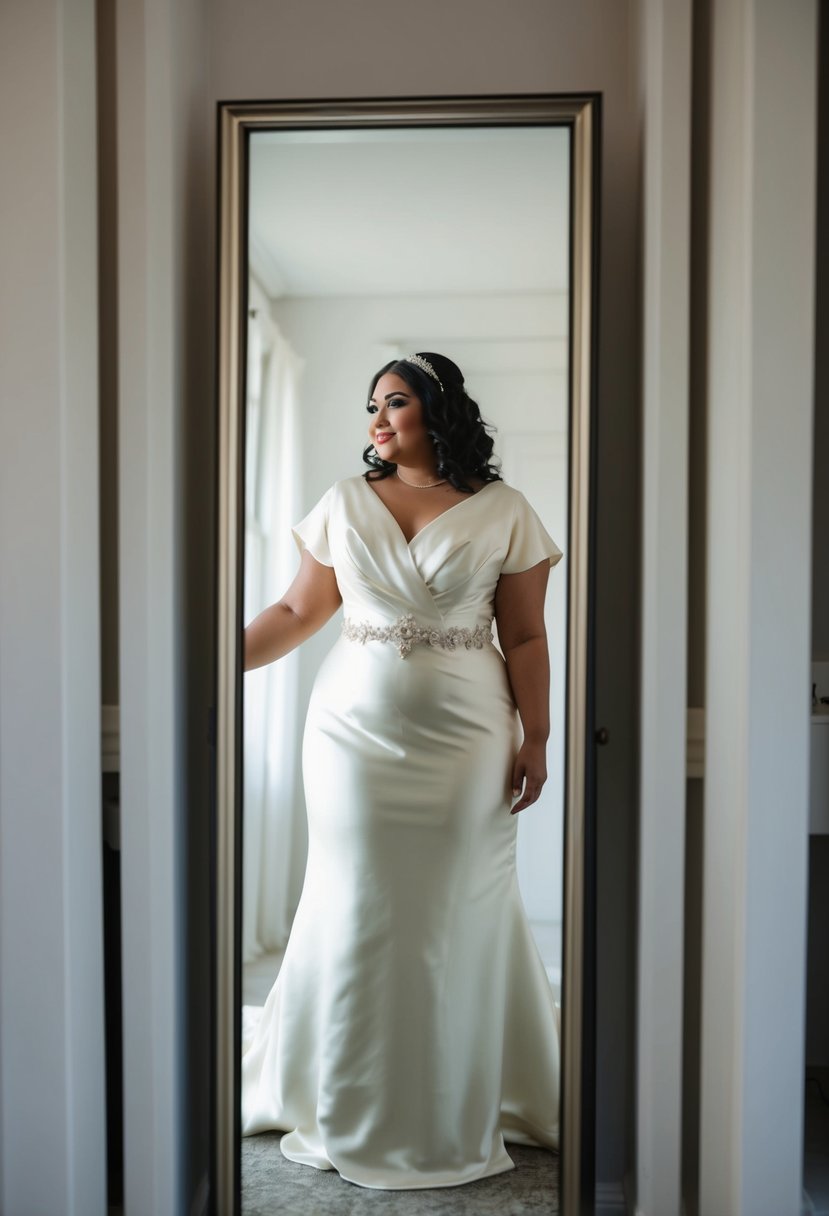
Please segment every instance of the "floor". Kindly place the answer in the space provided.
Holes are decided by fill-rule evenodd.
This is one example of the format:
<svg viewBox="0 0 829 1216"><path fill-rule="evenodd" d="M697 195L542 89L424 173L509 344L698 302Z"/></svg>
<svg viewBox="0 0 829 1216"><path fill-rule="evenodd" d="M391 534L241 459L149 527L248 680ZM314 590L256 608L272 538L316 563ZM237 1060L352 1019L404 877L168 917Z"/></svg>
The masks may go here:
<svg viewBox="0 0 829 1216"><path fill-rule="evenodd" d="M554 1216L558 1213L558 1155L547 1150L508 1144L507 1148L516 1168L506 1173L461 1186L402 1191L368 1189L344 1181L336 1171L324 1171L288 1161L279 1151L280 1132L247 1138L242 1140L242 1216L270 1216L277 1211L299 1216L425 1216L516 1216L520 1213Z"/></svg>
<svg viewBox="0 0 829 1216"><path fill-rule="evenodd" d="M417 1216L439 1213L454 1216L483 1216L487 1213L537 1213L552 1216L558 1212L558 1156L552 1152L515 1145L507 1146L517 1169L496 1177L458 1187L407 1191L373 1191L344 1182L335 1171L321 1171L286 1160L279 1151L280 1132L242 1139L242 1216L258 1216L273 1212L277 1198L280 1209L302 1216L367 1216L391 1212ZM242 999L245 1005L263 1005L279 971L283 952L273 952L243 966ZM561 978L561 925L549 923L530 922L556 1001L560 1004Z"/></svg>

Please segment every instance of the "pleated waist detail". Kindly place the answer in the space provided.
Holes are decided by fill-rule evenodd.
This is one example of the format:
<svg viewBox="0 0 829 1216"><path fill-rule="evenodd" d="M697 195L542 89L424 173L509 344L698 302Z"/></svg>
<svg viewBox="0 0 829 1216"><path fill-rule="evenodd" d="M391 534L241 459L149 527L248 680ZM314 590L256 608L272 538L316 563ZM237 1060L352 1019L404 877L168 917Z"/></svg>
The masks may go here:
<svg viewBox="0 0 829 1216"><path fill-rule="evenodd" d="M374 641L388 642L395 646L400 658L406 658L415 645L424 645L450 651L480 649L493 640L491 623L474 626L452 626L445 629L419 623L411 613L400 615L393 623L380 625L368 620L344 617L342 635L349 640L361 642Z"/></svg>

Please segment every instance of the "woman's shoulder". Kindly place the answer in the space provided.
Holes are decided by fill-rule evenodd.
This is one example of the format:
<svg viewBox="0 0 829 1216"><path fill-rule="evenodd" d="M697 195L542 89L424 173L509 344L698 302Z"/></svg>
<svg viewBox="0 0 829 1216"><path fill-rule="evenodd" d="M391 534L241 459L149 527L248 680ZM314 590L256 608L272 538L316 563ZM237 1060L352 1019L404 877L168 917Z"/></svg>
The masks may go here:
<svg viewBox="0 0 829 1216"><path fill-rule="evenodd" d="M365 480L361 473L337 479L330 484L324 496L330 509L341 510L352 508L359 509L359 503L366 490L361 484Z"/></svg>
<svg viewBox="0 0 829 1216"><path fill-rule="evenodd" d="M334 480L330 483L325 491L323 496L330 496L348 489L355 485L359 481L363 480L360 474Z"/></svg>
<svg viewBox="0 0 829 1216"><path fill-rule="evenodd" d="M483 481L481 478L480 488L483 489L487 487L497 487L497 493L506 501L514 501L518 498L522 497L521 492L501 478L490 481Z"/></svg>
<svg viewBox="0 0 829 1216"><path fill-rule="evenodd" d="M485 493L497 497L499 517L507 524L511 525L518 519L526 517L528 513L534 513L535 509L530 501L520 488L500 479L488 484L491 488L485 488Z"/></svg>
<svg viewBox="0 0 829 1216"><path fill-rule="evenodd" d="M365 480L363 474L356 474L339 479L332 483L329 489L329 493L334 494L340 494L352 492L356 489L359 489L359 484Z"/></svg>

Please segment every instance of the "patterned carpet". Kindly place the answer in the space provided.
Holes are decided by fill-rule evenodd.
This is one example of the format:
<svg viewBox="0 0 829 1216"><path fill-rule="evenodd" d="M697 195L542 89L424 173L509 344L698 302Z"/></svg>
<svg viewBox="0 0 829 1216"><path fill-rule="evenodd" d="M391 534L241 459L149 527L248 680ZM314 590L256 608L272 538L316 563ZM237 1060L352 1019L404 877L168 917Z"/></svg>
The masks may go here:
<svg viewBox="0 0 829 1216"><path fill-rule="evenodd" d="M336 1171L324 1171L291 1162L284 1158L279 1148L280 1133L265 1133L242 1139L242 1216L272 1216L276 1213L285 1213L289 1216L374 1216L379 1213L399 1213L403 1216L429 1216L438 1212L443 1216L515 1216L526 1213L553 1216L558 1213L558 1156L546 1150L511 1144L506 1147L517 1169L493 1177L461 1186L404 1191L373 1190L357 1186L343 1180Z"/></svg>

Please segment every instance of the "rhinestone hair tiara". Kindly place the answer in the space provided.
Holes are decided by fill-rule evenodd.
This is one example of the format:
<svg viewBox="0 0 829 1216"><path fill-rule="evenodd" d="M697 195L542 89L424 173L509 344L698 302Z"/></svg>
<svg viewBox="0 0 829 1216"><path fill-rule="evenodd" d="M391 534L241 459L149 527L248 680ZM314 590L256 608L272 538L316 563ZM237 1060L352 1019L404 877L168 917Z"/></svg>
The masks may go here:
<svg viewBox="0 0 829 1216"><path fill-rule="evenodd" d="M433 366L426 360L417 354L412 354L404 358L403 360L414 364L435 379L443 391L443 386Z"/></svg>

